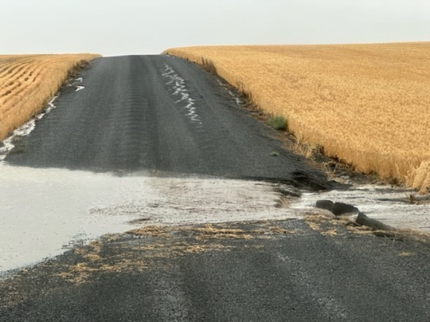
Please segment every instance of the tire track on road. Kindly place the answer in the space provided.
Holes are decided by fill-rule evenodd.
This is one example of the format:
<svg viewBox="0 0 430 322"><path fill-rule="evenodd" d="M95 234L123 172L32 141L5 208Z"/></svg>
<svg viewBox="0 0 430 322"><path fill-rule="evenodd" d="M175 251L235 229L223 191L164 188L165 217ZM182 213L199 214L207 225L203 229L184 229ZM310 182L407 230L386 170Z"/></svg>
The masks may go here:
<svg viewBox="0 0 430 322"><path fill-rule="evenodd" d="M34 167L51 167L108 172L127 172L157 170L180 173L189 173L238 178L253 178L279 180L301 186L329 187L325 174L309 167L304 159L282 149L280 142L269 137L274 134L273 130L253 119L219 83L219 79L187 61L168 56L127 56L96 59L87 70L80 75L84 89L77 92L69 89L62 92L56 103L58 107L38 123L32 134L24 138L25 144L22 153L12 153L5 158L10 164ZM298 172L303 178L297 177Z"/></svg>

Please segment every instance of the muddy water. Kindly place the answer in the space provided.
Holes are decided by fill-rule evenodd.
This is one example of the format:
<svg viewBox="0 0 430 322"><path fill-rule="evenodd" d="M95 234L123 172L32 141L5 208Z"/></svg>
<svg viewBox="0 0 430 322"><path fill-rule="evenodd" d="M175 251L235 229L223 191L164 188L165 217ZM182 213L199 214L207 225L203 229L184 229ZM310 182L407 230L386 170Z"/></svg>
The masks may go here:
<svg viewBox="0 0 430 322"><path fill-rule="evenodd" d="M199 177L173 177L169 174L157 173L136 173L123 176L57 169L38 169L0 165L0 277L10 270L39 262L45 258L58 255L78 243L84 243L107 233L120 233L137 226L158 224L163 225L296 218L301 218L310 211L325 211L314 209L316 201L322 199L353 204L368 216L398 228L410 228L430 231L429 202L425 200L412 204L408 202L411 191L381 186L356 186L347 191L333 191L322 193L303 192L301 198L293 198L283 203L283 207L276 207L280 200L279 186L267 183Z"/></svg>
<svg viewBox="0 0 430 322"><path fill-rule="evenodd" d="M376 219L386 224L399 229L416 229L430 233L430 201L429 196L422 196L418 195L412 190L403 189L380 185L356 185L345 191L332 191L321 193L304 193L299 200L291 205L292 208L299 209L313 209L317 200L326 199L336 202L342 202L351 204L357 207L370 218Z"/></svg>
<svg viewBox="0 0 430 322"><path fill-rule="evenodd" d="M201 178L195 177L181 178L157 177L142 173L121 177L116 175L54 169L38 169L0 165L0 273L9 270L38 262L47 257L57 256L76 243L88 241L106 233L122 232L142 224L181 224L295 217L294 211L273 207L280 198L272 185L246 181Z"/></svg>

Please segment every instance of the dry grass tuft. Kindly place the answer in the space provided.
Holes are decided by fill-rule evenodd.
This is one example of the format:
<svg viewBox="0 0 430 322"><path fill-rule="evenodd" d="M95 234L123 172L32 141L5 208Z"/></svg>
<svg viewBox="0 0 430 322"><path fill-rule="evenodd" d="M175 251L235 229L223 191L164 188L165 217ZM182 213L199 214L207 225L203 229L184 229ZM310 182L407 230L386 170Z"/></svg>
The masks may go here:
<svg viewBox="0 0 430 322"><path fill-rule="evenodd" d="M335 229L332 229L325 231L320 234L324 236L328 236L332 237L337 236L337 230Z"/></svg>
<svg viewBox="0 0 430 322"><path fill-rule="evenodd" d="M315 222L311 221L306 221L310 228L315 231L321 231L321 229L320 225Z"/></svg>
<svg viewBox="0 0 430 322"><path fill-rule="evenodd" d="M70 54L66 55L10 55L6 56L0 55L0 140L2 140L12 131L24 123L33 116L37 114L56 93L68 77L72 76L76 69L86 65L91 60L100 56L91 54Z"/></svg>
<svg viewBox="0 0 430 322"><path fill-rule="evenodd" d="M269 229L273 234L278 235L291 234L295 234L295 231L293 230L282 228L278 226L272 226L274 227L269 227Z"/></svg>
<svg viewBox="0 0 430 322"><path fill-rule="evenodd" d="M139 236L143 236L160 237L169 236L169 229L163 226L156 226L150 225L152 226L146 226L136 229L131 230L127 232L129 234Z"/></svg>
<svg viewBox="0 0 430 322"><path fill-rule="evenodd" d="M114 242L116 246L112 248L110 253L102 251L104 241L95 241L86 246L74 248L74 254L79 255L81 259L73 264L65 266L63 270L57 273L58 277L75 284L80 284L91 280L95 274L125 272L141 272L154 266L161 259L183 256L211 251L229 251L238 246L231 242L238 240L264 240L270 236L295 234L295 231L268 222L261 225L256 223L251 229L242 229L233 224L209 224L197 226L148 226L128 231L125 235L138 237L145 241L131 247L126 243L117 242L124 236L118 235L109 235L105 237L105 241ZM252 247L259 247L253 243Z"/></svg>
<svg viewBox="0 0 430 322"><path fill-rule="evenodd" d="M429 148L430 126L430 42L424 43L373 44L365 45L276 46L240 46L194 47L169 49L165 53L182 57L200 64L205 64L240 91L268 114L284 116L288 121L288 127L300 142L321 146L325 154L355 167L358 172L369 173L377 172L382 178L392 178L425 192L430 188L430 152Z"/></svg>
<svg viewBox="0 0 430 322"><path fill-rule="evenodd" d="M183 226L179 227L171 226L148 226L128 231L127 234L138 236L159 237L172 237L176 234L191 234L194 240L201 241L201 240L222 239L251 239L256 238L256 236L267 234L279 234L294 233L284 229L284 230L276 226L266 227L262 229L247 230L234 228L219 224L219 225L206 224L202 226Z"/></svg>
<svg viewBox="0 0 430 322"><path fill-rule="evenodd" d="M217 239L253 239L253 233L259 234L261 232L255 231L246 231L242 229L237 229L220 227L216 227L211 224L207 224L202 227L188 228L183 229L190 232L197 233L196 240Z"/></svg>

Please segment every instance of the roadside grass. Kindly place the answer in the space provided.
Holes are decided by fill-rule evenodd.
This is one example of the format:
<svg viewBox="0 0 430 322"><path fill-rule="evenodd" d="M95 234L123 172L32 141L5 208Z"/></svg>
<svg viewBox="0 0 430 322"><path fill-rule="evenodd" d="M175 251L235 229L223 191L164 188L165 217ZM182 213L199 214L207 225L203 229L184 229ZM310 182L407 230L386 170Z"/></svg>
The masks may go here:
<svg viewBox="0 0 430 322"><path fill-rule="evenodd" d="M270 126L276 130L285 131L287 130L287 121L284 116L276 115L278 116L273 116L268 119L267 122L269 125Z"/></svg>
<svg viewBox="0 0 430 322"><path fill-rule="evenodd" d="M87 64L91 60L100 56L92 54L66 54L62 55L0 55L0 140L6 138L8 134L38 113L55 94L68 78L73 76L76 71Z"/></svg>
<svg viewBox="0 0 430 322"><path fill-rule="evenodd" d="M362 173L369 174L376 173L383 179L395 180L417 189L424 193L430 190L430 152L429 147L430 125L430 42L414 43L353 45L287 46L224 46L190 47L168 49L164 53L184 58L199 64L211 64L211 69L246 96L250 102L262 109L266 114L284 116L288 121L288 129L298 141L313 146L320 146L325 155L332 157Z"/></svg>

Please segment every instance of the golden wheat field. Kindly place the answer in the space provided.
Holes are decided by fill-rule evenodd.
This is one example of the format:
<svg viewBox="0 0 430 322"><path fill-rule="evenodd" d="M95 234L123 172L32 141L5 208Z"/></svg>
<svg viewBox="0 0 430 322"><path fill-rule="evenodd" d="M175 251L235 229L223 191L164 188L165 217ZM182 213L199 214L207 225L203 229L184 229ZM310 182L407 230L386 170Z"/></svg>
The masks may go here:
<svg viewBox="0 0 430 322"><path fill-rule="evenodd" d="M62 55L0 55L0 140L4 139L10 132L27 121L32 116L38 113L44 106L56 93L67 78L76 68L99 56L90 54L66 54Z"/></svg>
<svg viewBox="0 0 430 322"><path fill-rule="evenodd" d="M255 104L270 114L286 116L290 130L300 141L322 146L324 153L352 165L359 171L366 173L375 172L385 178L395 178L424 192L430 187L430 43L398 43L392 44L290 46L234 46L192 47L168 49L164 53L181 57L200 64L213 64L218 74L231 84L249 94Z"/></svg>

